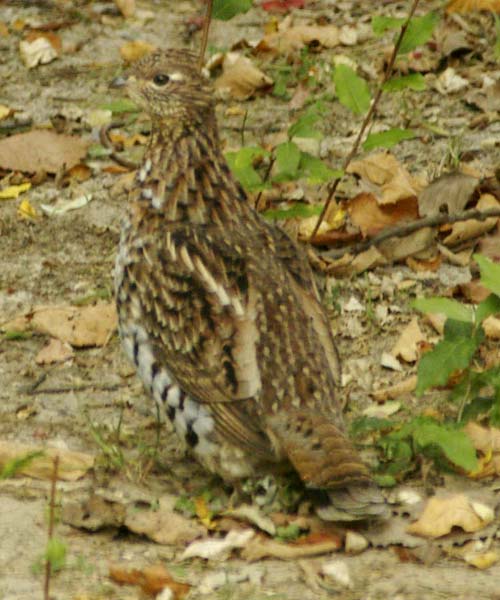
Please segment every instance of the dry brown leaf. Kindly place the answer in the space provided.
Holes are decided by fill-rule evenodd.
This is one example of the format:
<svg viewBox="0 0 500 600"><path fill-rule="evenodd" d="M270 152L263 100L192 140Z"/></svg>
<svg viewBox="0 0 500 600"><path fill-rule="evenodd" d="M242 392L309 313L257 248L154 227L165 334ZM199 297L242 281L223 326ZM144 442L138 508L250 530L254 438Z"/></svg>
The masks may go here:
<svg viewBox="0 0 500 600"><path fill-rule="evenodd" d="M430 183L426 188L421 191L418 200L419 213L421 217L431 216L440 214L445 209L450 215L464 210L479 182L477 178L462 173L456 172L443 175Z"/></svg>
<svg viewBox="0 0 500 600"><path fill-rule="evenodd" d="M127 62L132 62L136 61L149 54L155 51L157 47L147 42L139 40L135 40L133 41L127 42L122 46L120 48L120 54L123 60Z"/></svg>
<svg viewBox="0 0 500 600"><path fill-rule="evenodd" d="M475 532L481 530L494 520L494 511L486 505L471 501L464 493L441 497L433 497L429 499L419 519L408 527L408 533L430 538L436 538L450 533L453 527L459 527L467 532Z"/></svg>
<svg viewBox="0 0 500 600"><path fill-rule="evenodd" d="M377 402L383 402L389 399L394 399L399 397L402 395L413 392L415 390L417 381L417 375L413 375L407 379L392 386L381 390L373 391L371 394Z"/></svg>
<svg viewBox="0 0 500 600"><path fill-rule="evenodd" d="M354 173L358 175L365 181L378 187L375 194L380 205L393 204L402 199L418 196L419 193L424 186L424 182L412 176L408 172L393 155L387 152L383 152L370 155L364 159L352 162L347 169L347 173Z"/></svg>
<svg viewBox="0 0 500 600"><path fill-rule="evenodd" d="M114 0L117 7L123 16L126 18L133 16L136 10L136 4L135 0Z"/></svg>
<svg viewBox="0 0 500 600"><path fill-rule="evenodd" d="M494 228L500 219L499 217L491 217L482 221L471 219L465 221L461 221L453 224L451 232L443 241L444 244L452 246L470 239L476 238ZM477 206L477 210L485 210L500 207L500 203L492 194L483 194L478 201Z"/></svg>
<svg viewBox="0 0 500 600"><path fill-rule="evenodd" d="M418 219L417 201L416 197L411 197L402 199L394 204L384 206L380 206L373 194L364 192L359 194L350 200L348 206L348 210L353 224L359 227L364 237L371 237L375 235L385 228L393 226L399 222L406 222Z"/></svg>
<svg viewBox="0 0 500 600"><path fill-rule="evenodd" d="M35 331L46 334L77 347L100 346L105 345L117 326L116 310L114 304L101 303L94 306L77 307L73 306L45 306L35 307L31 312L6 323L0 324L0 328L5 331Z"/></svg>
<svg viewBox="0 0 500 600"><path fill-rule="evenodd" d="M419 327L418 322L418 318L414 317L409 324L405 327L393 348L392 347L391 354L395 357L400 357L407 362L415 362L419 355L419 346L420 342L424 341L425 337Z"/></svg>
<svg viewBox="0 0 500 600"><path fill-rule="evenodd" d="M482 323L485 334L487 338L492 339L500 339L500 319L493 316L491 316L486 319Z"/></svg>
<svg viewBox="0 0 500 600"><path fill-rule="evenodd" d="M122 503L118 502L109 501L97 494L93 493L88 498L81 502L65 502L62 508L61 517L63 522L77 528L95 532L105 528L113 527L117 528L122 526L124 521L126 508Z"/></svg>
<svg viewBox="0 0 500 600"><path fill-rule="evenodd" d="M260 536L257 536L246 545L241 554L243 558L250 561L259 560L266 557L271 557L283 559L296 559L324 554L336 551L342 548L342 540L341 536L329 534L317 536L313 534L315 537L309 536L301 543L285 543Z"/></svg>
<svg viewBox="0 0 500 600"><path fill-rule="evenodd" d="M129 530L139 535L144 535L158 544L171 545L181 544L184 545L206 534L206 529L196 521L185 517L174 510L174 506L177 499L172 496L166 496L159 499L158 506L153 509L143 510L137 510L135 506L128 509L124 524Z"/></svg>
<svg viewBox="0 0 500 600"><path fill-rule="evenodd" d="M50 447L43 447L4 441L0 441L0 470L9 462L22 459L31 454L38 452L43 452L41 456L34 458L25 465L20 467L16 470L16 474L23 475L38 479L50 480L53 476L54 464L54 457L59 456L59 462L57 474L59 479L69 481L74 481L83 477L94 466L95 458L89 454Z"/></svg>
<svg viewBox="0 0 500 600"><path fill-rule="evenodd" d="M437 253L429 258L418 259L413 257L408 257L406 260L406 264L415 272L436 272L439 268L442 262L442 258L441 254Z"/></svg>
<svg viewBox="0 0 500 600"><path fill-rule="evenodd" d="M416 231L404 237L398 238L390 238L382 242L378 245L378 249L388 262L395 262L403 260L408 257L432 248L434 244L434 232L432 228L427 227Z"/></svg>
<svg viewBox="0 0 500 600"><path fill-rule="evenodd" d="M158 596L166 587L172 591L174 600L181 600L189 591L191 586L187 584L176 582L162 564L155 565L141 569L129 569L116 564L109 567L109 578L120 585L134 585L139 586L144 593L150 596Z"/></svg>
<svg viewBox="0 0 500 600"><path fill-rule="evenodd" d="M26 67L30 69L40 64L48 64L57 58L59 53L54 47L49 39L44 36L39 36L30 41L28 40L22 40L19 44L19 50L23 61Z"/></svg>
<svg viewBox="0 0 500 600"><path fill-rule="evenodd" d="M228 94L237 99L241 100L245 100L254 95L257 90L269 88L273 84L273 80L259 69L253 65L250 59L234 52L229 52L224 58L222 75L215 82L215 88L221 94Z"/></svg>
<svg viewBox="0 0 500 600"><path fill-rule="evenodd" d="M305 46L333 48L340 44L339 34L339 30L335 25L321 26L313 26L301 25L281 29L277 32L266 35L259 43L256 47L256 51L268 51L277 53L286 54L299 50Z"/></svg>
<svg viewBox="0 0 500 600"><path fill-rule="evenodd" d="M42 171L54 174L60 172L62 168L69 169L78 164L86 155L88 143L81 138L75 136L61 135L49 130L33 130L29 132L13 135L0 141L0 168L7 170L33 173Z"/></svg>
<svg viewBox="0 0 500 600"><path fill-rule="evenodd" d="M51 364L65 361L73 357L74 353L70 345L57 339L51 339L39 352L35 358L36 364Z"/></svg>
<svg viewBox="0 0 500 600"><path fill-rule="evenodd" d="M445 11L452 14L454 12L463 13L478 11L487 11L500 13L500 0L450 0Z"/></svg>

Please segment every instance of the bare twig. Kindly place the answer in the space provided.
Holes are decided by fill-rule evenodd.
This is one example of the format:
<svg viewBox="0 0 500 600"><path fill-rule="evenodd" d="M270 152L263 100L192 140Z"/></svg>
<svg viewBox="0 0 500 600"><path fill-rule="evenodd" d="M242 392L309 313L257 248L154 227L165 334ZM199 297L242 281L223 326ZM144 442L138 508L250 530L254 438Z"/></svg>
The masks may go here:
<svg viewBox="0 0 500 600"><path fill-rule="evenodd" d="M139 164L121 157L116 152L112 142L109 138L109 132L113 129L120 127L124 124L120 123L110 123L110 124L102 126L99 132L99 136L101 144L106 148L112 150L112 152L109 156L114 162L131 170L136 170L139 166Z"/></svg>
<svg viewBox="0 0 500 600"><path fill-rule="evenodd" d="M54 528L55 516L55 505L56 485L58 477L59 455L55 455L53 462L53 468L51 480L51 486L49 510L48 541L49 542L52 540ZM47 557L45 564L44 591L44 600L49 600L50 594L50 581L52 568L51 566L50 557Z"/></svg>
<svg viewBox="0 0 500 600"><path fill-rule="evenodd" d="M269 164L264 175L263 182L264 183L266 183L270 175L273 166L276 160L274 156L273 155L270 159ZM255 210L259 212L259 205L262 195L263 191L261 190L260 190L255 201Z"/></svg>
<svg viewBox="0 0 500 600"><path fill-rule="evenodd" d="M203 66L206 49L208 41L208 37L211 20L213 0L206 0L207 4L206 13L204 20L203 26L201 43L200 47L199 62L199 69L201 70Z"/></svg>
<svg viewBox="0 0 500 600"><path fill-rule="evenodd" d="M359 146L365 132L375 113L383 91L383 87L390 77L391 77L395 61L405 33L419 3L419 0L414 0L406 21L401 28L399 35L394 47L382 81L380 84L369 110L364 119L360 130L351 150L345 160L341 169L345 172L348 166L358 151ZM314 239L333 199L336 191L341 179L336 179L330 187L329 191L325 204L312 233L309 242Z"/></svg>
<svg viewBox="0 0 500 600"><path fill-rule="evenodd" d="M58 394L83 391L91 389L92 390L107 391L111 392L125 386L126 384L103 385L93 384L85 384L78 386L63 386L54 388L32 389L28 389L23 392L28 395L49 394ZM38 386L38 382L35 382Z"/></svg>
<svg viewBox="0 0 500 600"><path fill-rule="evenodd" d="M426 227L431 227L446 224L450 224L471 219L483 221L491 217L500 217L500 208L491 208L493 209L481 210L473 209L453 214L440 214L431 216L397 226L385 229L377 235L372 238L353 245L338 249L331 250L321 254L330 258L338 258L346 254L357 254L390 238L397 237L402 237Z"/></svg>

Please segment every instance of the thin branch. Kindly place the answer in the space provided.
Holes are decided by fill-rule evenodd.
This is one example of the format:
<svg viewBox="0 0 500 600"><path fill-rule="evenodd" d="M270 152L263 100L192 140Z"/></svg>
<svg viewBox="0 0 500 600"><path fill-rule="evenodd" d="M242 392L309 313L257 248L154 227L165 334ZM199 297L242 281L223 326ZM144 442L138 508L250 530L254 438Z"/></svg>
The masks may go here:
<svg viewBox="0 0 500 600"><path fill-rule="evenodd" d="M48 541L49 542L52 540L54 528L55 516L55 506L56 486L58 477L59 455L55 455L53 462L53 469L51 479L51 486L49 510ZM44 600L49 600L50 596L50 583L52 568L51 566L50 557L47 557L45 564L44 591Z"/></svg>
<svg viewBox="0 0 500 600"><path fill-rule="evenodd" d="M397 237L403 237L423 228L447 224L451 224L471 219L483 221L491 217L500 217L500 208L491 208L493 209L481 210L473 209L453 214L440 214L427 217L390 228L384 230L372 238L356 244L339 249L331 250L321 254L329 258L338 258L346 254L357 254L390 238Z"/></svg>
<svg viewBox="0 0 500 600"><path fill-rule="evenodd" d="M99 132L99 136L101 144L106 148L112 150L112 152L109 156L113 161L122 166L131 170L139 169L139 164L121 157L117 153L115 148L112 142L109 138L109 132L113 129L120 127L124 124L122 123L115 123L117 122L102 126Z"/></svg>
<svg viewBox="0 0 500 600"><path fill-rule="evenodd" d="M401 28L398 38L395 44L381 84L380 84L369 110L364 119L360 130L351 150L342 165L342 170L345 172L353 158L357 153L362 138L378 106L383 90L384 84L388 81L392 74L395 61L405 33L419 3L419 0L413 0L413 4L411 8L407 19ZM314 239L333 199L341 179L336 179L331 186L324 206L313 231L310 237L310 242Z"/></svg>
<svg viewBox="0 0 500 600"><path fill-rule="evenodd" d="M213 0L206 0L207 4L206 13L204 20L202 34L201 44L200 48L199 61L198 65L200 71L202 68L204 63L204 59L208 41L209 30L211 22Z"/></svg>
<svg viewBox="0 0 500 600"><path fill-rule="evenodd" d="M78 392L88 390L96 390L108 392L115 391L127 385L125 384L104 385L94 384L84 384L79 386L63 386L54 388L32 389L26 389L23 393L29 395L48 394L46 395L56 394L60 394L72 392ZM38 385L40 383L34 382Z"/></svg>

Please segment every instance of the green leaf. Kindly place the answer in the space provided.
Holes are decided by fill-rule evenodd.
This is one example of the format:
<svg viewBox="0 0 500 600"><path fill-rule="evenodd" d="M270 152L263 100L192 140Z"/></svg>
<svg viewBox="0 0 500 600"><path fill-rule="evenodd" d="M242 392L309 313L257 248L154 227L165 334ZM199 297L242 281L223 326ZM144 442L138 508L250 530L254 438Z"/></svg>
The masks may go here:
<svg viewBox="0 0 500 600"><path fill-rule="evenodd" d="M423 355L418 366L418 377L416 389L416 393L417 397L421 396L427 388L438 386L444 386L448 381L449 377L454 370L464 369L468 367L477 348L477 342L475 338L470 336L451 339L445 339L438 343L433 350Z"/></svg>
<svg viewBox="0 0 500 600"><path fill-rule="evenodd" d="M264 189L266 186L263 182L261 177L254 167L254 161L259 158L264 157L270 154L259 146L250 146L241 148L238 152L229 152L224 155L232 172L236 178L246 190L252 191L256 191L260 189Z"/></svg>
<svg viewBox="0 0 500 600"><path fill-rule="evenodd" d="M495 314L500 313L500 297L495 294L492 294L478 305L475 316L477 323L481 323L488 317Z"/></svg>
<svg viewBox="0 0 500 600"><path fill-rule="evenodd" d="M480 279L482 284L491 291L498 296L500 296L500 263L496 263L490 260L490 259L479 254L475 254L473 257L479 266L481 275Z"/></svg>
<svg viewBox="0 0 500 600"><path fill-rule="evenodd" d="M45 454L41 451L34 451L23 456L15 458L6 462L0 472L0 480L1 480L13 477L22 469L27 466L35 459Z"/></svg>
<svg viewBox="0 0 500 600"><path fill-rule="evenodd" d="M395 426L395 422L384 418L363 416L356 419L352 422L350 430L352 437L360 437L368 433L390 429Z"/></svg>
<svg viewBox="0 0 500 600"><path fill-rule="evenodd" d="M270 209L262 213L265 218L270 219L277 219L304 218L321 214L323 207L321 206L310 205L303 203L295 203L292 207L285 209Z"/></svg>
<svg viewBox="0 0 500 600"><path fill-rule="evenodd" d="M212 18L222 20L229 20L238 14L245 13L252 7L252 0L213 0L212 13Z"/></svg>
<svg viewBox="0 0 500 600"><path fill-rule="evenodd" d="M383 34L385 31L390 30L399 29L405 22L407 18L400 18L381 16L374 16L371 21L372 29L375 35L379 36Z"/></svg>
<svg viewBox="0 0 500 600"><path fill-rule="evenodd" d="M424 44L430 39L436 26L439 22L440 18L438 14L433 12L431 12L421 17L413 17L410 21L401 43L398 54L402 54L407 53Z"/></svg>
<svg viewBox="0 0 500 600"><path fill-rule="evenodd" d="M417 91L422 91L426 89L426 82L424 76L419 73L413 73L408 75L397 77L393 77L383 84L383 89L390 92L399 91L405 89L411 89Z"/></svg>
<svg viewBox="0 0 500 600"><path fill-rule="evenodd" d="M298 174L298 169L301 157L301 152L297 145L293 142L286 142L278 145L275 149L275 163L278 173L277 177L272 178L276 181L284 181L297 178Z"/></svg>
<svg viewBox="0 0 500 600"><path fill-rule="evenodd" d="M113 114L117 114L131 112L138 112L140 109L133 101L127 98L120 98L107 103L100 106L101 110L110 110Z"/></svg>
<svg viewBox="0 0 500 600"><path fill-rule="evenodd" d="M113 151L109 148L107 148L100 144L93 144L88 147L87 152L87 157L92 159L96 159L106 157L110 155Z"/></svg>
<svg viewBox="0 0 500 600"><path fill-rule="evenodd" d="M343 170L334 170L330 168L320 159L306 152L301 152L301 156L300 160L299 169L300 175L308 178L308 183L313 184L320 184L336 179L343 177Z"/></svg>
<svg viewBox="0 0 500 600"><path fill-rule="evenodd" d="M463 431L449 428L434 422L424 422L415 426L413 437L416 444L422 448L432 445L437 446L452 463L468 471L472 471L477 469L477 461L476 452L469 437Z"/></svg>
<svg viewBox="0 0 500 600"><path fill-rule="evenodd" d="M351 68L344 64L340 64L335 67L333 78L337 95L341 103L355 114L359 115L367 112L370 106L371 97L367 82L356 74Z"/></svg>
<svg viewBox="0 0 500 600"><path fill-rule="evenodd" d="M314 124L318 122L322 117L315 111L309 111L304 114L293 124L292 124L288 130L288 135L291 140L294 137L321 139L323 138L323 133L314 128Z"/></svg>
<svg viewBox="0 0 500 600"><path fill-rule="evenodd" d="M397 481L395 477L391 475L387 474L380 474L382 475L375 474L373 477L377 485L380 487L386 488L393 487L396 485Z"/></svg>
<svg viewBox="0 0 500 600"><path fill-rule="evenodd" d="M301 530L299 526L295 524L290 524L286 526L278 526L276 529L276 535L275 537L281 540L286 541L291 541L296 539L301 535Z"/></svg>
<svg viewBox="0 0 500 600"><path fill-rule="evenodd" d="M61 570L65 566L66 560L67 548L64 542L56 538L51 538L48 542L46 547L45 558L50 564L53 572Z"/></svg>
<svg viewBox="0 0 500 600"><path fill-rule="evenodd" d="M392 147L401 141L415 138L415 133L411 130L397 128L393 128L385 131L368 135L366 140L363 144L363 150L368 151L377 148L390 148Z"/></svg>
<svg viewBox="0 0 500 600"><path fill-rule="evenodd" d="M473 319L473 309L469 306L463 304L453 299L438 297L432 298L421 298L414 300L411 304L412 307L424 313L429 313L433 314L440 313L444 314L447 318L465 322L472 323Z"/></svg>
<svg viewBox="0 0 500 600"><path fill-rule="evenodd" d="M4 334L3 338L7 341L15 341L20 340L29 339L32 337L32 333L30 332L11 330L7 330Z"/></svg>

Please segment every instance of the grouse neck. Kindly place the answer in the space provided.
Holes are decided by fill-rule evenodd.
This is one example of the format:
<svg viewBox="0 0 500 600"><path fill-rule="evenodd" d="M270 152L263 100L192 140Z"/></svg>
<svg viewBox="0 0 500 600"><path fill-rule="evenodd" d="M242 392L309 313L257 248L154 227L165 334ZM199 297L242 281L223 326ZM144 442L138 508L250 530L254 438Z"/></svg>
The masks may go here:
<svg viewBox="0 0 500 600"><path fill-rule="evenodd" d="M151 137L140 168L137 173L137 180L141 190L139 202L148 204L151 209L162 212L165 218L172 222L185 220L195 223L225 223L232 220L239 214L251 210L245 193L233 178L221 150L215 120L209 119L203 126L192 123L153 122Z"/></svg>

